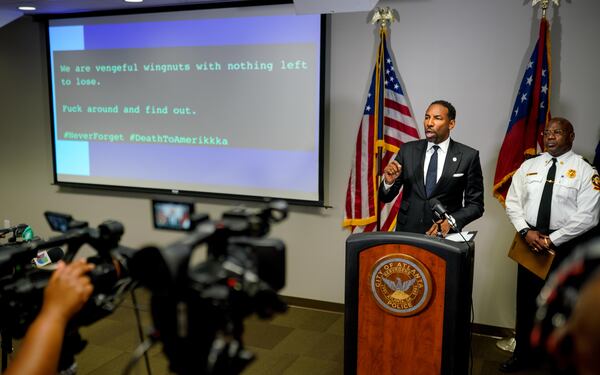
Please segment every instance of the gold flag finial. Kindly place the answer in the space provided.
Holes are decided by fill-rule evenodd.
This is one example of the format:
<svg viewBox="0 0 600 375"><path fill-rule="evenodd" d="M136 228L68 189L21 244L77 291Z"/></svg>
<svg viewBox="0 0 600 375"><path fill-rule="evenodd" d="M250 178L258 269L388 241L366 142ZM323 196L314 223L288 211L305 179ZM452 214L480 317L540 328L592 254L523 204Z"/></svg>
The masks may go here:
<svg viewBox="0 0 600 375"><path fill-rule="evenodd" d="M552 1L555 5L556 7L560 6L559 2L561 1L559 0L533 0L532 3L532 7L534 7L538 4L541 4L542 12L542 17L545 18L546 16L546 11L549 6L550 1Z"/></svg>
<svg viewBox="0 0 600 375"><path fill-rule="evenodd" d="M387 7L384 8L375 8L372 15L370 22L372 24L379 23L381 28L386 28L388 24L398 20L397 12Z"/></svg>

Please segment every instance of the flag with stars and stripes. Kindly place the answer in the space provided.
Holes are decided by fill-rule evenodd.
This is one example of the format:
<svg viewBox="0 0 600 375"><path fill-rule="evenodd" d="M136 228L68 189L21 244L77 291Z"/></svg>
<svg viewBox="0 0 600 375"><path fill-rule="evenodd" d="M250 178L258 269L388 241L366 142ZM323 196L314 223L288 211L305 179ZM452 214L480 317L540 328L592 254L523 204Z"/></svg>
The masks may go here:
<svg viewBox="0 0 600 375"><path fill-rule="evenodd" d="M535 47L524 73L510 118L507 131L499 153L494 180L493 194L504 205L506 195L511 183L512 176L526 158L527 155L535 155L543 146L541 134L550 118L551 59L550 54L550 38L548 21L543 17L540 23L539 36Z"/></svg>
<svg viewBox="0 0 600 375"><path fill-rule="evenodd" d="M386 28L381 28L380 41L376 63L371 82L365 107L357 135L356 147L347 190L344 222L342 226L351 228L354 233L379 230L384 231L391 231L395 229L397 213L400 205L401 193L391 203L378 205L377 191L383 169L395 156L403 143L419 139L419 134L406 97L403 90L386 44Z"/></svg>

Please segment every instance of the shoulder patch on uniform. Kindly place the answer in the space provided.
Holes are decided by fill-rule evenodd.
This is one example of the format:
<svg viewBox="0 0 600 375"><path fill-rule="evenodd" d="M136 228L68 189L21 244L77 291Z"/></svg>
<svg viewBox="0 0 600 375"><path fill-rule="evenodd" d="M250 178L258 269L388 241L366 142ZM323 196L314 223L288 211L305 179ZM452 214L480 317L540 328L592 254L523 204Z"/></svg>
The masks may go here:
<svg viewBox="0 0 600 375"><path fill-rule="evenodd" d="M593 175L591 180L594 190L600 191L600 175L596 173L596 174Z"/></svg>

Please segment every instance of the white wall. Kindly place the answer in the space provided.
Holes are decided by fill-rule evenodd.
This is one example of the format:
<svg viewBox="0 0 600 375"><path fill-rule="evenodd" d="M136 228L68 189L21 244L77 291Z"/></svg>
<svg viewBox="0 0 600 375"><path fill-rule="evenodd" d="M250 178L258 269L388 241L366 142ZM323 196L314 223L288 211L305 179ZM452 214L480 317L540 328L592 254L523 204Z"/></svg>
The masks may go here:
<svg viewBox="0 0 600 375"><path fill-rule="evenodd" d="M539 23L529 1L469 0L399 0L381 2L399 11L401 21L392 25L390 43L418 124L429 102L440 97L453 102L457 109L457 126L451 135L456 139L479 149L484 173L486 214L468 228L477 230L474 299L475 319L477 323L508 327L514 325L514 296L516 267L505 255L514 233L500 205L491 195L496 159L523 70L536 37ZM0 158L5 164L0 191L0 219L9 218L13 223L28 222L42 237L51 235L42 217L44 209L68 212L95 225L108 217L122 221L127 229L122 243L134 247L149 243L166 244L177 238L176 234L151 230L149 196L130 193L111 193L84 190L60 189L52 185L50 132L44 39L41 27L25 17L0 29ZM293 207L288 221L273 228L272 235L284 239L288 247L288 277L284 295L342 303L344 298L344 243L348 233L341 229L346 186L356 134L371 73L377 39L376 26L367 24L367 13L334 14L330 19L330 50L326 125L325 178L325 201L332 209ZM552 114L570 118L576 127L575 151L591 158L600 135L599 119L594 108L600 81L596 68L600 53L596 49L600 26L595 20L600 4L597 0L580 0L561 4L560 12L550 12L553 64ZM215 217L238 202L198 199L197 210L207 212Z"/></svg>

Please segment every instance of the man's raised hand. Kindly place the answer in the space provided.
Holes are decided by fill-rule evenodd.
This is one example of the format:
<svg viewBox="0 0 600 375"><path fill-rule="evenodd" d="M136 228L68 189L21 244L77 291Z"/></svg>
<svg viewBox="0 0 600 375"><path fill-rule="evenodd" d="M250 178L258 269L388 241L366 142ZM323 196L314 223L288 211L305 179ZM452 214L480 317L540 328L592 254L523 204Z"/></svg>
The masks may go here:
<svg viewBox="0 0 600 375"><path fill-rule="evenodd" d="M400 176L402 169L402 165L395 160L392 160L384 169L384 179L387 184L393 184L396 179Z"/></svg>

